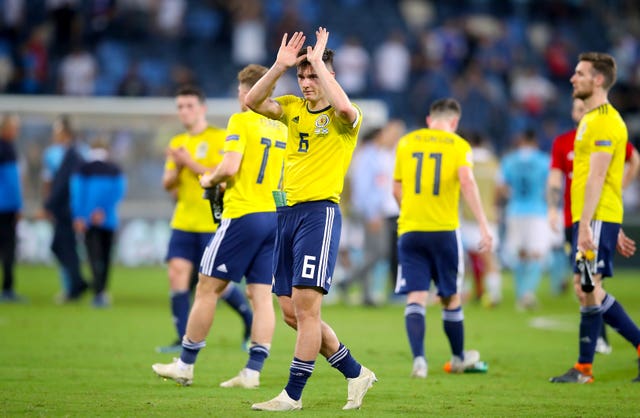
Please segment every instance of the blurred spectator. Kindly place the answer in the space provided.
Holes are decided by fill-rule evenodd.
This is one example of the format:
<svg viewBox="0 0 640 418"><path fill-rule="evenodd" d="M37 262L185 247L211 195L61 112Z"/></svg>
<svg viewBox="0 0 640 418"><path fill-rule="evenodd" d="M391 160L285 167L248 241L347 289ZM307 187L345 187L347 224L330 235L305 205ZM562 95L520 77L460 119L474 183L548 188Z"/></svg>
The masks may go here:
<svg viewBox="0 0 640 418"><path fill-rule="evenodd" d="M395 30L389 34L385 41L377 47L374 53L374 70L376 86L380 93L383 100L387 103L391 117L396 118L406 117L405 112L405 93L408 87L411 63L411 57L410 52L406 44L406 39L403 33L399 30Z"/></svg>
<svg viewBox="0 0 640 418"><path fill-rule="evenodd" d="M54 56L59 57L68 53L71 49L73 42L79 41L79 27L80 23L78 10L79 6L77 0L46 0L46 6L49 16L50 21L53 27L53 36L52 51Z"/></svg>
<svg viewBox="0 0 640 418"><path fill-rule="evenodd" d="M335 52L334 63L336 78L348 95L354 97L362 97L367 91L368 78L370 62L369 54L362 44L359 38L350 35L346 40Z"/></svg>
<svg viewBox="0 0 640 418"><path fill-rule="evenodd" d="M75 45L71 52L62 59L59 70L59 76L60 92L65 95L84 96L88 96L93 94L95 89L95 81L97 73L97 64L93 56L90 52L80 45Z"/></svg>
<svg viewBox="0 0 640 418"><path fill-rule="evenodd" d="M553 84L546 78L533 66L526 66L528 67L516 69L513 73L511 92L514 101L525 110L527 114L534 116L540 116L549 103L556 98L556 90Z"/></svg>
<svg viewBox="0 0 640 418"><path fill-rule="evenodd" d="M155 13L155 25L159 33L164 36L172 38L178 37L182 31L183 20L186 12L187 4L185 0L158 0L154 2L156 8Z"/></svg>
<svg viewBox="0 0 640 418"><path fill-rule="evenodd" d="M124 77L117 86L117 96L138 97L145 96L148 94L149 90L147 83L141 76L139 72L139 65L136 61L130 64Z"/></svg>
<svg viewBox="0 0 640 418"><path fill-rule="evenodd" d="M233 63L239 67L254 63L263 63L267 58L266 47L266 39L267 35L265 24L263 17L261 2L258 0L244 0L232 3L231 11L233 22L231 41L231 54Z"/></svg>
<svg viewBox="0 0 640 418"><path fill-rule="evenodd" d="M48 53L47 49L48 39L48 32L46 26L39 26L34 29L22 49L21 54L21 63L22 67L20 85L20 92L28 94L43 93L48 77Z"/></svg>

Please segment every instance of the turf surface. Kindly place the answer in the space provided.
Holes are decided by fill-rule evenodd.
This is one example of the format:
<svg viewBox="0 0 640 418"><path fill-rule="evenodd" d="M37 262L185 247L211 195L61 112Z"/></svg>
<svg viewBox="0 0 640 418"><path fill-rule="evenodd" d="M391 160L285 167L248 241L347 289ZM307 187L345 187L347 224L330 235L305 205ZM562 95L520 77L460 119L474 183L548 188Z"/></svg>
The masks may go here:
<svg viewBox="0 0 640 418"><path fill-rule="evenodd" d="M168 290L165 271L159 267L129 269L116 268L112 275L113 306L108 309L92 309L89 297L76 304L57 306L52 299L59 286L55 271L47 266L20 266L17 272L18 291L29 298L28 304L0 306L0 416L204 416L227 417L254 416L261 413L250 410L250 404L275 397L286 383L295 334L278 319L271 355L264 368L259 390L221 389L219 383L236 374L244 365L247 355L240 350L241 320L225 305L221 303L207 347L199 355L193 386L185 388L156 377L150 369L153 362L170 362L172 355L155 353L153 347L171 342L173 334L167 299ZM303 409L297 415L336 417L358 415L376 417L417 416L640 416L640 383L629 382L637 375L636 354L629 344L610 329L613 354L596 356L594 385L551 385L547 378L564 372L577 358L578 305L571 294L551 298L545 285L540 292L541 308L533 313L515 312L510 281L505 277L505 303L490 311L470 302L465 307L466 348L477 348L489 365L489 374L446 375L441 368L450 355L442 328L440 308L433 306L427 310L427 355L430 368L427 380L409 379L412 361L405 334L402 305L367 308L338 304L323 307L323 316L359 360L377 373L379 381L369 392L360 411L341 411L346 399L346 381L321 358L303 396ZM640 278L636 271L622 271L606 286L640 323Z"/></svg>

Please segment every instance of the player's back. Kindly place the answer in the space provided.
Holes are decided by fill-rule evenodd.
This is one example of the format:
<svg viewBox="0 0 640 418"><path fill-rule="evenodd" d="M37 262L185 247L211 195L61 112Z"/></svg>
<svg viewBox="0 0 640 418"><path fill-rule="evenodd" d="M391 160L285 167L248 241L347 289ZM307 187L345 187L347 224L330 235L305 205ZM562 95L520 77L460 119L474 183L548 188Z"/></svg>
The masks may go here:
<svg viewBox="0 0 640 418"><path fill-rule="evenodd" d="M281 182L284 156L287 137L287 127L279 121L272 120L251 111L233 114L229 121L227 129L227 136L224 148L225 152L238 152L242 154L242 162L239 170L233 178L227 182L227 189L225 193L223 218L236 218L249 213L276 211L272 191L277 190Z"/></svg>
<svg viewBox="0 0 640 418"><path fill-rule="evenodd" d="M508 215L546 215L546 184L550 161L548 154L532 147L522 147L504 157L502 164L502 176L510 191L509 199L506 210Z"/></svg>
<svg viewBox="0 0 640 418"><path fill-rule="evenodd" d="M411 231L447 231L454 230L459 226L458 211L460 187L458 170L463 166L472 166L470 146L464 139L454 133L425 128L411 132L400 139L397 149L394 179L402 182L402 202L398 228L399 234Z"/></svg>

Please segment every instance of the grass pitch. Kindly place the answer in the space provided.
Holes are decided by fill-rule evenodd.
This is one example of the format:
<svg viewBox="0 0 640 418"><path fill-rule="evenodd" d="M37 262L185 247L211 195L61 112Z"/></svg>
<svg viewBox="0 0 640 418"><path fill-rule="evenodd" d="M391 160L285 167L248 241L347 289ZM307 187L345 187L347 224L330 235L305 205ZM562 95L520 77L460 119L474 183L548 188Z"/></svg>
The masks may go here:
<svg viewBox="0 0 640 418"><path fill-rule="evenodd" d="M58 289L57 273L50 267L20 266L17 272L18 292L30 298L27 305L0 305L0 416L173 416L241 417L265 414L249 410L252 403L274 398L286 384L296 334L279 320L271 352L261 377L261 387L255 390L219 388L219 383L236 374L246 363L246 354L240 350L241 320L222 302L206 347L199 355L193 387L182 387L154 376L150 366L156 362L171 362L171 355L156 354L154 346L167 344L174 338L168 304L166 274L163 268L114 269L112 276L113 307L102 310L91 308L89 297L77 304L58 306L52 300ZM430 370L427 380L409 379L412 361L404 329L403 305L369 308L338 305L324 306L323 315L360 362L375 371L379 380L367 395L361 411L341 411L346 399L346 381L320 357L303 395L303 410L295 413L302 416L341 417L357 415L371 417L424 416L639 416L640 384L630 382L637 374L636 354L629 344L613 331L609 333L614 352L608 356L596 355L594 385L551 385L547 378L564 372L577 358L578 305L571 294L551 298L546 285L540 290L541 308L532 314L515 312L510 278L505 276L505 303L491 311L471 303L465 306L466 348L477 348L489 366L488 374L447 375L441 368L451 355L442 328L440 307L432 306L427 311L427 354ZM640 323L640 284L637 271L618 271L617 277L605 284L636 321Z"/></svg>

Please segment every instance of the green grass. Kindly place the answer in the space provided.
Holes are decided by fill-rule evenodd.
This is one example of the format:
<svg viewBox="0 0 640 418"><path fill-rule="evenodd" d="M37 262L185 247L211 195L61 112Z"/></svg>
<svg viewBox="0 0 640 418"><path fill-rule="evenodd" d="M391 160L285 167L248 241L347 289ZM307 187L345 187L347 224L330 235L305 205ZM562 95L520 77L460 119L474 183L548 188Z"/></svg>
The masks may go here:
<svg viewBox="0 0 640 418"><path fill-rule="evenodd" d="M168 307L166 274L162 268L115 269L112 276L113 307L104 311L91 308L89 298L75 305L56 306L52 301L59 282L54 269L46 267L20 266L17 272L18 290L30 299L27 305L0 305L0 416L209 416L224 417L255 416L249 405L275 396L285 385L296 335L279 320L271 354L264 368L259 390L223 389L217 384L236 374L244 365L247 355L240 350L241 320L225 305L221 303L207 347L200 353L193 387L182 387L156 377L149 368L153 362L169 362L172 356L156 354L153 347L170 342L173 336ZM322 317L331 324L359 361L375 371L380 381L370 390L360 411L341 411L346 398L346 381L321 358L304 392L302 416L343 417L357 415L370 417L428 416L639 416L640 384L629 383L637 374L634 349L611 330L612 355L596 357L594 385L551 385L547 378L565 371L577 358L578 305L570 294L557 298L549 297L546 285L540 290L542 309L533 313L515 313L510 282L505 278L505 303L492 311L470 304L465 307L466 347L479 349L490 367L488 374L446 375L441 368L450 355L442 329L440 308L433 306L427 312L427 353L431 371L427 380L409 379L412 361L404 329L403 306L393 305L377 308L325 305ZM617 277L606 284L608 289L624 304L633 318L640 322L640 284L635 271L620 271ZM553 329L534 328L529 324L536 317L544 317Z"/></svg>

